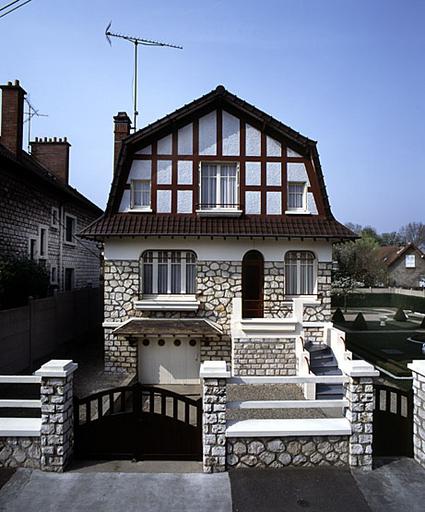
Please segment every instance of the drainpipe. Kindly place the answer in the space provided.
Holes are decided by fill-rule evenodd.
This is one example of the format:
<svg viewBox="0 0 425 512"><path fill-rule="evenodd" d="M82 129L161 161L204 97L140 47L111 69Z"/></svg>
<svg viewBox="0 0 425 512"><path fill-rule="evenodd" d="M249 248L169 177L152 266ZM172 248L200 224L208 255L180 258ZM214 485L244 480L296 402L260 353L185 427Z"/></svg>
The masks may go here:
<svg viewBox="0 0 425 512"><path fill-rule="evenodd" d="M63 224L64 220L63 211L63 205L64 204L60 203L59 214L59 220L60 218L59 227L59 254L58 277L58 287L59 291L63 291L63 274L62 270L63 260Z"/></svg>

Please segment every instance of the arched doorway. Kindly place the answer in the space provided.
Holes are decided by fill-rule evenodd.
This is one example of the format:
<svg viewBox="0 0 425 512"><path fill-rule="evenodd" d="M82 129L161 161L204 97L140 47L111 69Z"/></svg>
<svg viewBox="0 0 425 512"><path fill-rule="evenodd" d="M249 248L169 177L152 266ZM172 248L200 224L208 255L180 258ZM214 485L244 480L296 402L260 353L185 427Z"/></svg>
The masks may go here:
<svg viewBox="0 0 425 512"><path fill-rule="evenodd" d="M264 262L262 254L259 251L251 250L244 255L242 263L242 318L262 318L264 314L264 301L263 297L264 279Z"/></svg>

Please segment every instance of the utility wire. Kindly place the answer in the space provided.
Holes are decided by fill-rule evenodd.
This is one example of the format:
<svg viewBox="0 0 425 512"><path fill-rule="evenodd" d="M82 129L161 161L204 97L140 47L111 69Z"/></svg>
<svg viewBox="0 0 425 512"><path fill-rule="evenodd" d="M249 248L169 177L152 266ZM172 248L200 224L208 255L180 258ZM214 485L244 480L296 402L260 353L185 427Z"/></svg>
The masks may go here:
<svg viewBox="0 0 425 512"><path fill-rule="evenodd" d="M33 0L26 0L24 3L20 4L13 8L0 15L0 18L2 18L6 16L16 10L31 2ZM19 0L15 0L15 1L8 5L7 5L0 9L0 11L1 11L12 5L18 1L21 1Z"/></svg>
<svg viewBox="0 0 425 512"><path fill-rule="evenodd" d="M22 0L15 0L6 5L2 7L0 7L0 12L4 10L18 2Z"/></svg>

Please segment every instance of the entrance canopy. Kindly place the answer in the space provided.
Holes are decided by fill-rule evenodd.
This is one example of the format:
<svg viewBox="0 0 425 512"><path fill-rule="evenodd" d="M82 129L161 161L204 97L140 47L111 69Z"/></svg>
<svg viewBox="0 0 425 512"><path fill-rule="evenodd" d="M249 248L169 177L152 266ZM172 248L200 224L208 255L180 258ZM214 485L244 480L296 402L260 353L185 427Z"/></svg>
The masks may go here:
<svg viewBox="0 0 425 512"><path fill-rule="evenodd" d="M222 331L212 322L205 319L162 319L143 318L139 319L132 319L114 330L113 334L117 335L136 336L161 336L159 337L176 336L203 337L215 337L221 335Z"/></svg>

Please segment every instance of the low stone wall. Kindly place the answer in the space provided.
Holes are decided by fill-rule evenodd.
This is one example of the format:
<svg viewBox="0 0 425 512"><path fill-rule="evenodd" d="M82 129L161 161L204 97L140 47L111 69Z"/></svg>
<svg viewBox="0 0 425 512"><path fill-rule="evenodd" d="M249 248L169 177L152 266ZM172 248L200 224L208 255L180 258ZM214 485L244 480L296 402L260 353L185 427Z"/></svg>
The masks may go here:
<svg viewBox="0 0 425 512"><path fill-rule="evenodd" d="M234 375L239 376L279 376L296 375L295 338L233 338L233 361Z"/></svg>
<svg viewBox="0 0 425 512"><path fill-rule="evenodd" d="M226 460L228 469L239 468L279 468L287 466L312 466L323 465L348 466L348 436L299 436L301 437L259 438L227 438L227 456Z"/></svg>
<svg viewBox="0 0 425 512"><path fill-rule="evenodd" d="M226 439L225 435L226 429L226 408L227 394L226 379L220 378L209 378L204 379L203 392L203 471L207 473L218 472L223 472L226 468Z"/></svg>
<svg viewBox="0 0 425 512"><path fill-rule="evenodd" d="M324 328L322 327L304 327L304 340L307 344L309 342L314 343L323 342L324 340Z"/></svg>
<svg viewBox="0 0 425 512"><path fill-rule="evenodd" d="M41 465L40 461L41 453L40 445L41 445L40 437L4 437L0 439L0 467L5 467L16 468L21 467L35 469L40 469Z"/></svg>

